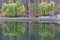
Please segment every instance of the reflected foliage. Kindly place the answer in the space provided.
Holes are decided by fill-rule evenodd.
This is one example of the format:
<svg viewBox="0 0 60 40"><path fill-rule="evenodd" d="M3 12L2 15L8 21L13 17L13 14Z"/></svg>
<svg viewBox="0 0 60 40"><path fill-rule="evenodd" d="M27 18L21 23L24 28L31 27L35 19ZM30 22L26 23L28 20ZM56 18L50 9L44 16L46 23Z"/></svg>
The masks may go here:
<svg viewBox="0 0 60 40"><path fill-rule="evenodd" d="M2 24L3 32L4 37L5 36L9 36L9 40L14 40L13 36L14 37L15 35L17 39L15 40L45 40L45 38L51 37L49 38L54 38L55 36L56 31L54 29L50 28L49 24L50 25L51 24L45 23L33 22L32 22L30 27L27 28L29 29L26 28L24 24L20 23L15 23L11 22L13 23L8 23ZM29 26L29 25L28 24L28 26ZM27 32L28 32L28 33L27 34Z"/></svg>
<svg viewBox="0 0 60 40"><path fill-rule="evenodd" d="M44 40L44 38L50 36L51 38L55 36L55 30L54 30L50 28L49 29L49 25L45 23L33 22L33 25L31 29L30 28L31 34L30 33L31 37L30 35L31 39L29 40Z"/></svg>
<svg viewBox="0 0 60 40"><path fill-rule="evenodd" d="M14 23L6 23L2 25L3 31L3 33L6 37L6 35L13 36L18 36L24 34L25 30L25 26L23 24L19 24L18 22L18 24Z"/></svg>

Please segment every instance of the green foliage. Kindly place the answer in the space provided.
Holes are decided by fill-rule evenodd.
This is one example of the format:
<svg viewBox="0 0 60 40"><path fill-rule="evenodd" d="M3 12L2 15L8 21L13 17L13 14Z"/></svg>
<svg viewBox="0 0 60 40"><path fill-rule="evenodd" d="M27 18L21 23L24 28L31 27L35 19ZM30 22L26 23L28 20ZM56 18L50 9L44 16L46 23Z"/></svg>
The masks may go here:
<svg viewBox="0 0 60 40"><path fill-rule="evenodd" d="M25 30L25 26L22 24L10 23L6 23L2 25L3 31L3 35L5 36L9 35L7 36L20 36L24 34Z"/></svg>
<svg viewBox="0 0 60 40"><path fill-rule="evenodd" d="M16 3L12 3L8 4L4 3L2 6L2 9L3 15L12 16L16 16L21 15L25 12L25 8L23 4L21 4L17 1Z"/></svg>
<svg viewBox="0 0 60 40"><path fill-rule="evenodd" d="M41 2L43 3L39 4L38 9L40 12L41 13L45 14L48 10L47 6L48 7L47 5L49 5L45 2Z"/></svg>
<svg viewBox="0 0 60 40"><path fill-rule="evenodd" d="M37 40L45 40L43 39L49 36L51 37L51 38L55 36L55 30L54 30L51 28L49 28L49 25L45 23L33 22L33 26L30 30L31 33L30 34L32 39L29 40L32 40L36 38ZM37 38L37 37L38 37L39 38Z"/></svg>
<svg viewBox="0 0 60 40"><path fill-rule="evenodd" d="M47 36L54 37L55 35L55 30L52 29L48 27L49 25L45 23L33 22L33 26L32 24L33 27L29 27L28 33L29 31L29 36L31 39L29 40L35 40L35 39L39 40L43 40L45 36L46 37L49 37ZM26 31L25 25L24 25L20 23L6 23L2 25L3 31L3 35L5 36L9 35L10 37L13 36L17 36L21 38L21 35L25 35L23 34L26 33L25 29Z"/></svg>
<svg viewBox="0 0 60 40"><path fill-rule="evenodd" d="M35 14L35 17L39 17L39 15L37 14Z"/></svg>
<svg viewBox="0 0 60 40"><path fill-rule="evenodd" d="M39 31L38 29L40 36L45 37L47 37L49 35L51 37L53 37L55 35L55 31L47 26L49 25L47 24L43 24L45 25L40 26Z"/></svg>
<svg viewBox="0 0 60 40"><path fill-rule="evenodd" d="M52 10L54 10L54 2L46 3L48 2L43 2L39 4L37 9L41 12L40 13L44 14L42 15L47 15L48 12Z"/></svg>
<svg viewBox="0 0 60 40"><path fill-rule="evenodd" d="M54 2L50 2L49 5L49 11L52 10L54 10L54 4L55 6Z"/></svg>

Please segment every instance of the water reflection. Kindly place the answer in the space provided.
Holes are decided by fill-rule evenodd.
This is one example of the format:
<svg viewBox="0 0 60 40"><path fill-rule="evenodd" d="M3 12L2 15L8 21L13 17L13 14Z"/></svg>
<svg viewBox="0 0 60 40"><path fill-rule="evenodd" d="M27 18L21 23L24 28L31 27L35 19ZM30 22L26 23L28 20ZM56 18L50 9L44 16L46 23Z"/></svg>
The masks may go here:
<svg viewBox="0 0 60 40"><path fill-rule="evenodd" d="M2 23L0 26L1 26L0 29L0 40L60 40L59 36L60 38L60 24L52 23L47 23L43 22L45 23L37 22L26 22L28 23L20 22L4 22L6 23Z"/></svg>

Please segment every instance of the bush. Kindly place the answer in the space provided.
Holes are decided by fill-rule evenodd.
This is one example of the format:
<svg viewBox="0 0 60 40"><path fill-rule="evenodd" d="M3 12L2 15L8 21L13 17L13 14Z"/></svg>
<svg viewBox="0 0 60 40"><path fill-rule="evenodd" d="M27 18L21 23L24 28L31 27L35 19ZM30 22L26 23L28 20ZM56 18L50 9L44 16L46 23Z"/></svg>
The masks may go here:
<svg viewBox="0 0 60 40"><path fill-rule="evenodd" d="M2 9L3 15L8 16L18 16L19 14L19 16L24 14L25 10L25 8L23 4L21 4L17 1L16 3L12 3L8 4L4 3L2 6Z"/></svg>
<svg viewBox="0 0 60 40"><path fill-rule="evenodd" d="M43 14L41 15L47 15L48 12L52 10L54 10L54 2L46 3L48 2L43 2L39 4L37 9L38 9L39 12Z"/></svg>

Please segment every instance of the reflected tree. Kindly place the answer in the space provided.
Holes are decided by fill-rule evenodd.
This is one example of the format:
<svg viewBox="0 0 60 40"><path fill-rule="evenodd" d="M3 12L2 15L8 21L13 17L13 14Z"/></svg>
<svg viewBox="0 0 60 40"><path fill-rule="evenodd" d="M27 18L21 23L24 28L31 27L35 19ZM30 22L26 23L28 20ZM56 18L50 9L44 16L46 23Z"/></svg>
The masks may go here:
<svg viewBox="0 0 60 40"><path fill-rule="evenodd" d="M51 38L55 36L55 30L54 30L50 28L49 29L49 25L45 23L34 22L32 28L30 29L31 33L30 36L31 34L30 39L31 40L44 40L44 38L50 36Z"/></svg>
<svg viewBox="0 0 60 40"><path fill-rule="evenodd" d="M2 24L3 31L3 35L6 36L10 37L9 38L9 40L14 40L14 36L15 36L19 39L16 40L20 40L23 36L25 31L25 25L24 25L20 23L4 23L6 24Z"/></svg>

